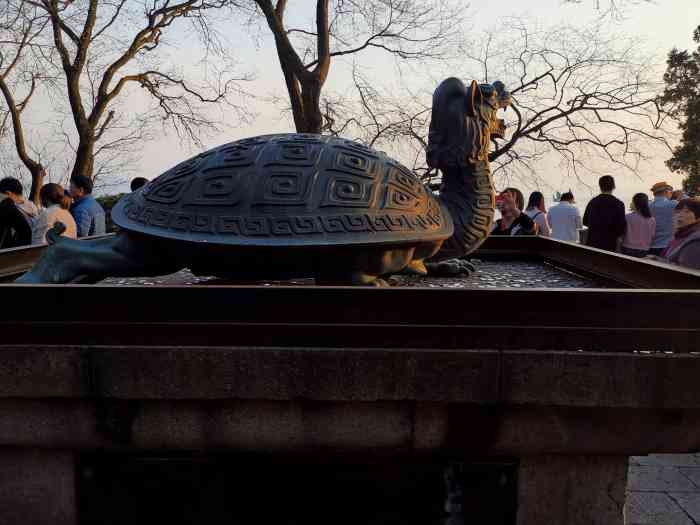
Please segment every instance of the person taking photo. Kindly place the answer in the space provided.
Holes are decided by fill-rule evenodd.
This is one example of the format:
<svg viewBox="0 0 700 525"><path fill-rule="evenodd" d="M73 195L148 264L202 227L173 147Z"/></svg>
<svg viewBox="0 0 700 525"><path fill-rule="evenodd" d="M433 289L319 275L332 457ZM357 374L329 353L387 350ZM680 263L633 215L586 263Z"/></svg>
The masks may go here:
<svg viewBox="0 0 700 525"><path fill-rule="evenodd" d="M501 214L501 218L497 220L492 231L492 235L503 235L507 236L526 235L536 235L537 231L537 227L532 218L522 211L524 206L524 195L516 188L507 188L496 198L496 205Z"/></svg>

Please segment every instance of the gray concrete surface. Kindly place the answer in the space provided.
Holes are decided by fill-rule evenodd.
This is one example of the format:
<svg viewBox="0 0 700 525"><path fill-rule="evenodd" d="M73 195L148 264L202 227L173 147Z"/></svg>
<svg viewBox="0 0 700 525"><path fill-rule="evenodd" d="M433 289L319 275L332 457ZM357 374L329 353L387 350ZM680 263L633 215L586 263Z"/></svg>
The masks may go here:
<svg viewBox="0 0 700 525"><path fill-rule="evenodd" d="M696 454L655 454L630 458L628 473L627 497L625 525L700 525L700 453Z"/></svg>

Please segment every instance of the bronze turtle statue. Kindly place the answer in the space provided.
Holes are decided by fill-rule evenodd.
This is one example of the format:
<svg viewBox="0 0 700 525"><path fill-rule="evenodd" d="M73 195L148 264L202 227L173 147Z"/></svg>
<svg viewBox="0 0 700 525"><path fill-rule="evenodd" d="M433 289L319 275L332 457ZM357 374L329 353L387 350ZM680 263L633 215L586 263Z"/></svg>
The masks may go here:
<svg viewBox="0 0 700 525"><path fill-rule="evenodd" d="M472 158L465 176L445 178L439 196L432 193L411 170L381 152L344 138L310 134L276 134L243 139L206 151L170 169L140 189L122 198L112 210L112 219L121 229L114 237L79 241L62 237L60 225L46 235L51 246L32 270L17 281L27 283L96 282L110 276L119 277L164 275L188 267L194 274L248 280L315 277L319 284L383 284L381 278L411 268L415 271L469 272L469 263L453 260L476 249L486 238L493 224L494 192L488 162L490 135L503 127L494 114L505 98L489 86L460 86L453 83L434 96L434 104L444 108L445 96L464 108L466 128L478 130L467 137L478 158ZM440 143L438 128L442 128L434 107L431 132L434 143Z"/></svg>

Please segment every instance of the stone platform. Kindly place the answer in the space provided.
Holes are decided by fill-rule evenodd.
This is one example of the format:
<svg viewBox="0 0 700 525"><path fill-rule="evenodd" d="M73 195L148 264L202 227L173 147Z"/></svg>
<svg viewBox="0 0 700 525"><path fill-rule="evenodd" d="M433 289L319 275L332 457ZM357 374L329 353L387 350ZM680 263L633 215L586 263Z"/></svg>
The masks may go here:
<svg viewBox="0 0 700 525"><path fill-rule="evenodd" d="M276 459L382 461L398 467L413 461L509 464L516 470L517 518L499 523L523 525L622 525L625 506L628 525L694 524L696 456L642 455L651 453L686 454L700 450L700 406L697 307L700 302L700 274L539 239L509 243L510 256L530 255L524 260L485 260L468 282L428 283L410 279L394 289L300 286L301 282L238 286L185 273L149 280L112 280L99 286L1 286L7 304L50 304L55 308L11 309L0 323L4 336L0 353L0 466L6 472L0 481L0 523L76 524L81 493L61 490L88 473L79 466L84 457L97 454L158 458L264 454ZM617 282L606 290L595 279ZM526 305L506 316L511 305ZM280 505L273 496L265 505Z"/></svg>

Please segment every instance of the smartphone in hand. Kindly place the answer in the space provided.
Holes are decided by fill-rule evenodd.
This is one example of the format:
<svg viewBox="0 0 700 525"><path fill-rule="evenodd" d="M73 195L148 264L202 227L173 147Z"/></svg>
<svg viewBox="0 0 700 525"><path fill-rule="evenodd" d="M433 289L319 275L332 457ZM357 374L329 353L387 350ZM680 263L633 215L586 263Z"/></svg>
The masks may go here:
<svg viewBox="0 0 700 525"><path fill-rule="evenodd" d="M505 202L504 195L500 194L496 196L495 202L496 208L500 210L504 207Z"/></svg>

